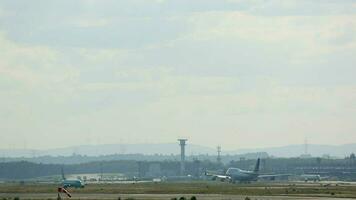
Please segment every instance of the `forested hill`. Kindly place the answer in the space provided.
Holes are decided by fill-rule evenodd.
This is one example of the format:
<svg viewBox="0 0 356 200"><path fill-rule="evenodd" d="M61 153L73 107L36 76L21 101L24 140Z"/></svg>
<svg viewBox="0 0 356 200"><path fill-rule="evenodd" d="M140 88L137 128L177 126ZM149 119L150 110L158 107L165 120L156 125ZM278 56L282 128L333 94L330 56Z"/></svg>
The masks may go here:
<svg viewBox="0 0 356 200"><path fill-rule="evenodd" d="M152 156L156 155L169 156L180 154L180 146L176 143L161 143L159 144L114 144L92 145L75 146L71 147L60 148L39 150L35 149L0 149L0 157L32 157L55 156L64 156L79 155L92 156L113 155L117 154L124 155L137 155L142 154L146 156ZM237 146L236 149L227 150L222 146L222 155L231 155L261 152L265 152L272 156L279 157L297 157L304 153L306 145L300 144L298 145L292 145L276 147L256 148L242 149ZM334 145L326 145L308 144L308 153L316 157L320 157L326 154L330 155L332 157L336 157L343 158L356 151L356 144ZM188 143L186 147L186 156L206 155L207 154L212 156L216 155L216 148L192 144Z"/></svg>
<svg viewBox="0 0 356 200"><path fill-rule="evenodd" d="M105 173L118 173L122 172L129 173L136 173L138 168L137 167L137 161L120 161L96 162L86 163L71 165L49 164L41 164L33 163L25 161L19 161L21 162L16 162L0 163L0 179L29 179L38 177L60 175L62 166L67 174L86 173L99 173L103 169Z"/></svg>
<svg viewBox="0 0 356 200"><path fill-rule="evenodd" d="M22 180L48 176L55 176L57 175L60 180L61 170L63 168L66 175L73 174L89 174L110 173L120 173L124 174L128 177L139 176L139 170L149 170L149 165L159 163L161 170L170 174L161 174L163 175L178 176L180 172L180 161L163 161L159 162L155 161L151 162L145 161L138 161L122 160L120 161L108 161L84 163L68 165L54 164L40 164L24 161L16 162L0 163L0 180ZM218 169L220 165L218 163L209 161L195 161L189 162L186 162L186 171L190 174L194 173L198 175L201 175L205 169ZM197 174L196 168L199 169L201 173Z"/></svg>
<svg viewBox="0 0 356 200"><path fill-rule="evenodd" d="M83 174L116 173L120 173L124 174L128 177L145 177L149 176L151 170L158 167L160 172L158 176L178 176L180 173L180 161L144 161L120 160L118 161L101 161L77 164L66 165L60 164L47 164L33 163L25 161L0 163L0 180L23 180L47 176L58 176L58 181L60 177L62 166L66 175L75 174ZM267 174L272 173L300 174L305 173L322 173L326 174L331 173L332 176L343 176L344 178L353 177L352 179L356 181L356 174L354 173L356 168L356 162L354 158L336 159L310 158L305 159L295 158L270 158L262 159L260 171ZM248 170L254 170L256 159L247 159L245 160L232 161L223 165L220 164L215 161L203 160L186 161L186 173L195 176L200 176L207 170L219 170L226 169L230 167L237 167Z"/></svg>
<svg viewBox="0 0 356 200"><path fill-rule="evenodd" d="M26 161L35 163L54 164L76 164L92 162L103 161L133 160L140 161L180 161L180 155L162 155L157 154L153 155L135 154L118 154L98 156L88 156L75 154L70 156L50 156L28 157L12 157L0 158L0 162L5 162ZM268 154L264 152L259 152L255 153L251 153L230 155L221 155L222 162L227 163L233 160L239 160L242 158L247 159L251 159L264 158L268 157ZM186 157L186 160L190 161L198 159L199 160L205 160L216 161L217 157L216 155L201 154L199 155L191 155Z"/></svg>

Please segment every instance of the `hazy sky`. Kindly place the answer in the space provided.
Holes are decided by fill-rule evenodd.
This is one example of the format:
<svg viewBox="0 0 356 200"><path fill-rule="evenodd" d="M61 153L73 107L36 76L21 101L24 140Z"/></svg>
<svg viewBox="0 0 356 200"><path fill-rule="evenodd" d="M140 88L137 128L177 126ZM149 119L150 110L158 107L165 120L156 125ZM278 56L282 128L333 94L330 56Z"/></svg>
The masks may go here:
<svg viewBox="0 0 356 200"><path fill-rule="evenodd" d="M352 0L132 0L128 1L110 0L34 0L30 1L10 0L0 0L0 148L46 148L88 144L162 142L175 142L178 137L188 137L191 143L213 146L220 144L226 149L250 148L303 143L306 136L310 143L331 144L356 143L356 1Z"/></svg>

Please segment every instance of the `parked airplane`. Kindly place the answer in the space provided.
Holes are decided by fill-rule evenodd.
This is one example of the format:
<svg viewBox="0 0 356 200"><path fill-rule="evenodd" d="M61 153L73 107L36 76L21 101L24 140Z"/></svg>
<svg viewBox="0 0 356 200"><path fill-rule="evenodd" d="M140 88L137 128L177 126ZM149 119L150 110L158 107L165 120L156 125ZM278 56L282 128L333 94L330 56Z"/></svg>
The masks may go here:
<svg viewBox="0 0 356 200"><path fill-rule="evenodd" d="M64 174L63 167L61 170L62 176L62 180L61 184L63 188L67 188L71 187L78 188L84 188L85 186L85 185L81 180L77 179L66 179Z"/></svg>
<svg viewBox="0 0 356 200"><path fill-rule="evenodd" d="M319 181L318 182L322 180L320 179L322 179L320 175L314 174L302 174L301 177L305 182L311 181L315 182Z"/></svg>
<svg viewBox="0 0 356 200"><path fill-rule="evenodd" d="M226 171L225 175L212 174L208 172L206 172L207 177L208 176L212 176L213 181L214 180L227 181L234 183L239 182L247 182L256 181L259 179L268 179L273 180L278 177L283 177L290 176L290 174L285 174L267 175L263 175L259 174L260 158L258 158L255 167L253 171L241 170L243 169L235 168L230 168Z"/></svg>

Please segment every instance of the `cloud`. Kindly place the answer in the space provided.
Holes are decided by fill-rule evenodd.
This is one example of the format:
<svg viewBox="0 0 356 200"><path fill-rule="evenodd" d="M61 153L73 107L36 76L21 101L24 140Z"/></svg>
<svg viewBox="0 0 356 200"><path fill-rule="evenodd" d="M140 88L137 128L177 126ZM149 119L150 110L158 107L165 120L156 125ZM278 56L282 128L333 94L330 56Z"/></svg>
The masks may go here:
<svg viewBox="0 0 356 200"><path fill-rule="evenodd" d="M39 3L12 1L1 1L0 6L0 97L2 101L0 118L5 125L3 129L2 143L16 144L18 138L22 137L36 146L40 138L50 138L39 146L44 147L56 145L65 146L70 144L59 144L52 135L61 135L72 138L71 145L77 144L91 135L89 139L110 142L124 138L133 141L144 138L160 138L162 142L173 141L182 133L189 133L190 138L203 144L215 145L217 139L224 137L233 139L226 142L226 147L275 145L295 142L299 135L304 140L304 134L310 134L322 143L333 142L342 143L348 140L345 135L354 129L355 107L355 75L356 25L353 1L248 1L242 0L210 1L85 1L43 1ZM238 141L251 141L266 134L273 139L269 142L255 144ZM345 136L335 140L322 134L340 131ZM205 137L219 132L219 137Z"/></svg>
<svg viewBox="0 0 356 200"><path fill-rule="evenodd" d="M252 15L273 16L330 16L350 14L355 14L355 10L351 8L353 1L351 0L341 0L343 1L331 0L327 1L321 0L308 1L292 0L287 1L279 0L268 0L266 1L260 1L254 4L254 5L249 11Z"/></svg>
<svg viewBox="0 0 356 200"><path fill-rule="evenodd" d="M252 16L242 25L252 27L256 21L253 17L260 16L257 26L263 26L264 20L269 23L275 19L265 19L265 16L310 16L325 16L346 15L356 15L352 10L352 1L280 1L276 0L262 1L226 1L206 0L204 1L185 2L179 1L164 1L160 2L154 1L78 1L74 3L70 1L42 1L35 3L19 3L15 1L4 1L1 6L2 10L8 10L2 16L2 21L0 25L8 34L11 39L23 43L57 46L93 48L138 48L174 40L187 34L198 25L191 22L197 18L189 19L191 15L202 15L210 20L199 19L199 23L203 22L208 26L213 24L209 22L219 20L230 24L240 16ZM221 13L216 19L212 19L205 13ZM222 15L231 13L232 20ZM286 34L292 34L282 30L279 35ZM265 33L269 34L267 24ZM288 23L287 17L283 23Z"/></svg>
<svg viewBox="0 0 356 200"><path fill-rule="evenodd" d="M0 56L0 71L2 75L13 79L23 83L25 85L23 86L35 84L40 77L44 78L44 75L40 73L37 74L36 71L40 69L49 69L51 64L56 58L56 53L47 47L43 46L29 46L15 43L8 40L2 32L0 35L0 51L2 52Z"/></svg>

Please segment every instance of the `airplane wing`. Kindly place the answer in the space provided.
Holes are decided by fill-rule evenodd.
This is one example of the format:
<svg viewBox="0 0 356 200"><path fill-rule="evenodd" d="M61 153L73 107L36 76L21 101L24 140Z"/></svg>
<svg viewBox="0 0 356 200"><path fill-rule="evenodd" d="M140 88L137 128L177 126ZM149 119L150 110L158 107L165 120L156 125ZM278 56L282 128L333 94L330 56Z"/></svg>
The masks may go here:
<svg viewBox="0 0 356 200"><path fill-rule="evenodd" d="M225 180L229 180L232 178L230 176L222 175L215 175L214 174L213 179Z"/></svg>
<svg viewBox="0 0 356 200"><path fill-rule="evenodd" d="M206 170L205 175L208 176L212 177L212 180L229 181L232 179L230 176L229 176L217 174L207 171Z"/></svg>
<svg viewBox="0 0 356 200"><path fill-rule="evenodd" d="M292 174L271 174L269 175L259 175L258 178L261 179L275 180L276 178L287 177L294 175Z"/></svg>

